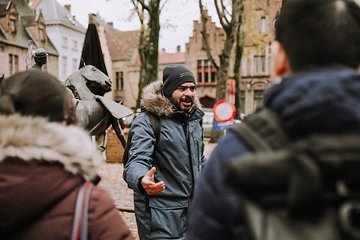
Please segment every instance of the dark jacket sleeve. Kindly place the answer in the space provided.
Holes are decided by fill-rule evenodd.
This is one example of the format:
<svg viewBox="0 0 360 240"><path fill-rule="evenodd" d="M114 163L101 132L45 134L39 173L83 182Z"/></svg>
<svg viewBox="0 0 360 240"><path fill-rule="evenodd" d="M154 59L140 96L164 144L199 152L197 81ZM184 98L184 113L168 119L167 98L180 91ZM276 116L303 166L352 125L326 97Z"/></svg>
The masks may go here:
<svg viewBox="0 0 360 240"><path fill-rule="evenodd" d="M247 149L233 133L229 132L218 144L204 168L204 170L199 177L198 185L196 189L193 201L189 210L189 224L187 234L187 239L194 240L206 239L211 240L225 239L229 240L234 239L245 239L238 237L246 235L246 227L244 223L244 218L241 209L239 199L231 189L224 183L221 169L226 162L235 157L245 153Z"/></svg>
<svg viewBox="0 0 360 240"><path fill-rule="evenodd" d="M90 207L89 212L89 239L114 240L130 240L134 239L129 229L118 210L116 208L111 198L106 192L101 189L94 187L91 193Z"/></svg>

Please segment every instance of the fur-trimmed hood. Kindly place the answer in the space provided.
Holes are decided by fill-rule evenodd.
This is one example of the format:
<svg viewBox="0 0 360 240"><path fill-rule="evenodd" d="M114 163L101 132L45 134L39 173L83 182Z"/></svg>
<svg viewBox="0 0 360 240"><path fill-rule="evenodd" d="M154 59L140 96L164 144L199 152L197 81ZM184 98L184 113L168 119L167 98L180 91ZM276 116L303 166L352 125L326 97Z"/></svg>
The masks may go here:
<svg viewBox="0 0 360 240"><path fill-rule="evenodd" d="M159 116L160 117L170 117L174 112L174 106L170 101L169 99L164 96L161 92L162 87L163 83L160 79L158 81L151 83L144 88L141 100L141 104L144 109ZM194 99L195 107L200 108L201 106L200 102L197 96L196 95Z"/></svg>
<svg viewBox="0 0 360 240"><path fill-rule="evenodd" d="M45 118L37 117L29 117L18 115L11 115L9 116L0 116L0 162L9 157L19 158L25 161L36 160L50 162L57 162L61 163L66 171L83 177L87 180L91 180L96 176L98 168L102 162L101 156L95 145L92 142L88 133L76 126L66 126L60 123L49 122Z"/></svg>

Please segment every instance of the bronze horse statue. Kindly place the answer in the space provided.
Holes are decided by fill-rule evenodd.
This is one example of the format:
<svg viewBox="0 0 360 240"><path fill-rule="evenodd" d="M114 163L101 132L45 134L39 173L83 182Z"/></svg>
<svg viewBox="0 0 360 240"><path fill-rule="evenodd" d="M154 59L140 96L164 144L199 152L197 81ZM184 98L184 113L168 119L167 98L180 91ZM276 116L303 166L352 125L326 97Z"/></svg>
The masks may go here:
<svg viewBox="0 0 360 240"><path fill-rule="evenodd" d="M76 108L76 114L79 124L89 131L90 135L93 136L103 135L103 140L99 147L103 152L106 147L106 139L105 130L111 125L124 148L125 148L126 140L122 130L121 124L120 122L122 118L133 114L130 109L114 101L104 98L103 95L111 90L112 83L109 77L92 65L86 65L86 66L74 72L66 79L65 84L67 88L71 90Z"/></svg>

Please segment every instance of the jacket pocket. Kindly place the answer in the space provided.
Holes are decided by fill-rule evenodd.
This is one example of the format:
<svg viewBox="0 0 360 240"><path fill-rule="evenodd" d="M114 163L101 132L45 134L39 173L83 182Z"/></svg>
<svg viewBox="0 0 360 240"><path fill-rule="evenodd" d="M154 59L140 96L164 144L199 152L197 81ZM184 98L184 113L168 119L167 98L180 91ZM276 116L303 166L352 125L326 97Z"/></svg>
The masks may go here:
<svg viewBox="0 0 360 240"><path fill-rule="evenodd" d="M168 239L179 238L183 237L186 231L187 223L187 212L188 200L178 201L174 199L169 200L150 198L149 204L150 208L151 218L151 239Z"/></svg>

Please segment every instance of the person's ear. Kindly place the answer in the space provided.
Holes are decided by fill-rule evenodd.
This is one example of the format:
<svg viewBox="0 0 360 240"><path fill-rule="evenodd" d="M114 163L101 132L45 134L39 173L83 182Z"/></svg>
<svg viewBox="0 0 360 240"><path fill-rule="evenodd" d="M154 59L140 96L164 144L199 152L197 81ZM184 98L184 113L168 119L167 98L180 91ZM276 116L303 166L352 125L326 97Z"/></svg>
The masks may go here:
<svg viewBox="0 0 360 240"><path fill-rule="evenodd" d="M274 41L271 46L271 55L272 59L271 74L272 79L274 79L283 75L291 72L291 70L287 56L286 52L282 46L278 41Z"/></svg>

